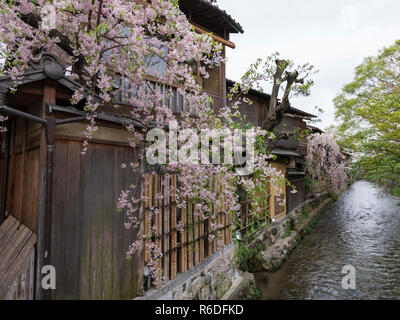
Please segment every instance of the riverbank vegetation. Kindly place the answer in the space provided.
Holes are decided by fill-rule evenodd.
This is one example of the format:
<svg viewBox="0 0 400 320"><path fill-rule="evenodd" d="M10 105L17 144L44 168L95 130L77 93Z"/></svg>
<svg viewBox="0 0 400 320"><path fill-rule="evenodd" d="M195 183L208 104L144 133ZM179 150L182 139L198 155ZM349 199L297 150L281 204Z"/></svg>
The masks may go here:
<svg viewBox="0 0 400 320"><path fill-rule="evenodd" d="M375 56L366 58L355 70L354 80L343 87L341 94L335 98L336 118L339 122L338 133L340 140L339 144L357 156L351 172L357 178L365 178L390 188L395 195L400 196L400 41L395 44L383 49Z"/></svg>

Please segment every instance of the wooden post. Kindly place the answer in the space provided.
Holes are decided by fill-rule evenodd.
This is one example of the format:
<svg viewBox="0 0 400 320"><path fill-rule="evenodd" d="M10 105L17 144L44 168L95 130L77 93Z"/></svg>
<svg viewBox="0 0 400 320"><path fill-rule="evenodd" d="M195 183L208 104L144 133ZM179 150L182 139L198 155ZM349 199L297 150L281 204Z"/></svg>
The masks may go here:
<svg viewBox="0 0 400 320"><path fill-rule="evenodd" d="M176 220L177 215L176 208L176 175L172 175L171 178L171 233L171 280L176 278L177 270L177 232L176 227L177 223Z"/></svg>
<svg viewBox="0 0 400 320"><path fill-rule="evenodd" d="M199 240L200 244L200 258L199 256L200 261L203 261L205 258L205 242L204 235L205 223L203 217L201 217L200 220Z"/></svg>
<svg viewBox="0 0 400 320"><path fill-rule="evenodd" d="M187 258L188 262L187 267L189 271L193 266L193 242L192 244L193 238L193 212L192 208L193 204L190 200L188 203L187 209L188 219L188 236L187 243L188 241L187 252Z"/></svg>
<svg viewBox="0 0 400 320"><path fill-rule="evenodd" d="M194 228L194 242L195 240L194 247L194 264L195 266L198 265L199 261L199 217L198 215L194 215L194 224L193 222Z"/></svg>
<svg viewBox="0 0 400 320"><path fill-rule="evenodd" d="M170 269L170 256L168 252L170 249L169 243L170 221L170 214L169 209L170 200L169 179L166 174L163 178L163 187L164 185L163 194L164 197L163 202L163 228L164 234L163 243L164 259L163 264L164 262L164 276L166 280L170 279L169 273Z"/></svg>
<svg viewBox="0 0 400 320"><path fill-rule="evenodd" d="M181 268L180 268L182 273L186 272L187 268L187 253L186 249L187 239L187 213L186 206L181 208L181 219L184 225L184 229L181 235L181 246L180 251L181 249L180 260Z"/></svg>

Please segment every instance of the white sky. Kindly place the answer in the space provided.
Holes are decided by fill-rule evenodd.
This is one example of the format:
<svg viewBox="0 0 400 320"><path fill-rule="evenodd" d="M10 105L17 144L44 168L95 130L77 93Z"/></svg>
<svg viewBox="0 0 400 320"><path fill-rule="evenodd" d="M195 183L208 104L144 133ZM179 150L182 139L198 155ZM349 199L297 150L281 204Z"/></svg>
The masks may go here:
<svg viewBox="0 0 400 320"><path fill-rule="evenodd" d="M364 57L374 55L384 46L388 46L400 39L400 0L313 0L218 0L217 4L242 25L245 33L231 35L231 39L236 45L236 49L228 49L227 77L238 81L249 65L259 57L263 58L276 51L280 52L282 57L294 60L296 64L311 62L320 72L314 76L315 84L312 89L312 96L303 98L293 98L291 102L293 106L315 114L314 106L320 107L325 111L320 117L322 122L317 125L323 129L334 123L334 108L332 100L340 91L342 87L353 79L354 68L362 62Z"/></svg>

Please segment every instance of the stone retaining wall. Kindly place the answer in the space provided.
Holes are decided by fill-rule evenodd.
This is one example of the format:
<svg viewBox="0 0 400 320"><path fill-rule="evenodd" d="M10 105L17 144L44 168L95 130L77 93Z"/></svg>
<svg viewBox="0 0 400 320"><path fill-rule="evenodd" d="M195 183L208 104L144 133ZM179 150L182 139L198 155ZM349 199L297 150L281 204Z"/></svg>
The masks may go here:
<svg viewBox="0 0 400 320"><path fill-rule="evenodd" d="M262 235L257 240L259 244L261 242L265 245L266 249L260 253L263 261L263 270L270 271L279 268L283 262L287 259L288 254L294 249L297 244L308 231L309 225L316 221L315 219L324 209L328 205L333 201L327 194L326 194L314 199L310 200L291 211L283 220L275 223Z"/></svg>
<svg viewBox="0 0 400 320"><path fill-rule="evenodd" d="M149 290L144 297L135 298L141 300L209 300L232 299L241 299L246 298L250 287L255 286L254 278L253 274L240 272L231 262L234 254L234 245L232 244L224 248L223 252L216 253L202 262L197 266L184 274L179 275L175 280L169 282L159 290Z"/></svg>

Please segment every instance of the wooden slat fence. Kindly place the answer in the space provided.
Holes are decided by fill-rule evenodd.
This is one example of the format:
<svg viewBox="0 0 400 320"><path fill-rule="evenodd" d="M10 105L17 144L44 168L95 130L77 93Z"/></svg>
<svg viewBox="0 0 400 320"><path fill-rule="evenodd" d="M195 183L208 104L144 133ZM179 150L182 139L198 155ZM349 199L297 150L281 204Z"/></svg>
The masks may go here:
<svg viewBox="0 0 400 320"><path fill-rule="evenodd" d="M195 214L195 203L189 201L186 206L180 209L177 205L177 199L176 190L179 185L179 175L175 174L160 175L156 174L145 175L144 188L145 201L144 206L144 233L148 236L145 241L145 250L144 254L145 264L153 259L157 265L157 277L166 281L175 279L178 274L186 272L217 251L217 241L221 241L226 245L232 242L232 215L226 214L227 208L223 205L214 205L215 219L205 218ZM217 176L210 180L214 190L221 193L225 190ZM209 236L212 232L211 223L220 225L217 234L213 240L209 241ZM148 276L144 281L145 289L160 285L157 281L152 281ZM148 248L154 244L158 248L162 255L160 259L154 259L154 251ZM177 227L183 223L183 229Z"/></svg>
<svg viewBox="0 0 400 320"><path fill-rule="evenodd" d="M241 211L240 220L237 225L240 226L239 231L242 236L246 234L252 227L256 227L257 225L266 221L270 221L271 214L270 213L269 197L270 191L270 184L266 179L264 188L260 187L255 196L255 200L251 200L246 196L242 196L240 200L241 202ZM257 201L259 210L256 213L252 208L251 201Z"/></svg>

